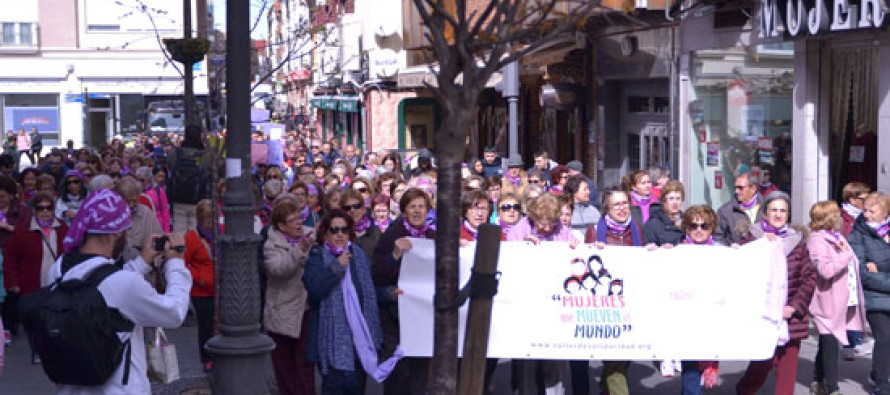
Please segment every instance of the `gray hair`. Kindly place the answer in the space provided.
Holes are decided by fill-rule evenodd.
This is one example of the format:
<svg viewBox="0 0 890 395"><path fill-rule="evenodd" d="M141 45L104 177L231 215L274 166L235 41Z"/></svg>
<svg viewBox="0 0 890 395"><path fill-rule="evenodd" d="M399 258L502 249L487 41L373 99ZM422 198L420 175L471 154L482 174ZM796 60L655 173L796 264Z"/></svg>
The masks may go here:
<svg viewBox="0 0 890 395"><path fill-rule="evenodd" d="M782 191L773 191L766 196L763 201L760 207L760 217L765 218L767 208L773 201L780 200L784 200L788 207L789 216L788 221L790 224L791 216L790 218L791 208L791 200L790 195Z"/></svg>
<svg viewBox="0 0 890 395"><path fill-rule="evenodd" d="M110 189L114 187L114 183L113 179L109 176L105 174L100 174L93 177L90 182L88 187L90 191L95 191L107 189Z"/></svg>
<svg viewBox="0 0 890 395"><path fill-rule="evenodd" d="M760 183L760 179L759 175L754 173L750 171L746 171L746 172L739 174L738 178L746 177L749 185L759 185Z"/></svg>
<svg viewBox="0 0 890 395"><path fill-rule="evenodd" d="M137 169L133 174L138 180L148 184L147 186L155 186L154 176L150 168L145 166L144 166Z"/></svg>
<svg viewBox="0 0 890 395"><path fill-rule="evenodd" d="M143 191L141 183L135 179L131 177L122 177L115 188L116 192L119 194L126 200L138 197Z"/></svg>

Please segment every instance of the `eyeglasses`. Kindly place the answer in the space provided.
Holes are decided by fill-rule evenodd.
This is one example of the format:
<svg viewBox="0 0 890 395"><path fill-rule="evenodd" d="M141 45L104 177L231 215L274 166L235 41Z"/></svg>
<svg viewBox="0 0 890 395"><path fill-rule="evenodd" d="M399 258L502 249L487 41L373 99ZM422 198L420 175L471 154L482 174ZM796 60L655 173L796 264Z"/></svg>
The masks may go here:
<svg viewBox="0 0 890 395"><path fill-rule="evenodd" d="M502 211L520 211L521 209L521 204L517 203L512 203L514 204L501 204L498 208Z"/></svg>
<svg viewBox="0 0 890 395"><path fill-rule="evenodd" d="M342 208L346 211L358 210L364 207L364 204L360 202L352 205L343 205Z"/></svg>
<svg viewBox="0 0 890 395"><path fill-rule="evenodd" d="M540 182L540 180L535 179L532 179L528 180L528 183L531 184L539 184Z"/></svg>
<svg viewBox="0 0 890 395"><path fill-rule="evenodd" d="M317 146L314 145L310 147L313 149L318 149L321 147Z"/></svg>
<svg viewBox="0 0 890 395"><path fill-rule="evenodd" d="M710 224L706 223L691 223L689 228L691 229L689 230L702 230L706 231L710 230Z"/></svg>
<svg viewBox="0 0 890 395"><path fill-rule="evenodd" d="M66 184L71 185L78 185L82 182L79 179L77 180L66 180Z"/></svg>
<svg viewBox="0 0 890 395"><path fill-rule="evenodd" d="M269 166L266 164L257 164L257 167L260 168L265 168Z"/></svg>
<svg viewBox="0 0 890 395"><path fill-rule="evenodd" d="M330 235L335 235L338 233L340 233L344 235L348 235L349 231L349 227L330 227L328 231Z"/></svg>
<svg viewBox="0 0 890 395"><path fill-rule="evenodd" d="M53 206L51 205L38 205L33 207L35 212L46 211L51 211L53 210Z"/></svg>
<svg viewBox="0 0 890 395"><path fill-rule="evenodd" d="M486 206L474 206L469 210L477 212L486 212L488 211L488 207Z"/></svg>

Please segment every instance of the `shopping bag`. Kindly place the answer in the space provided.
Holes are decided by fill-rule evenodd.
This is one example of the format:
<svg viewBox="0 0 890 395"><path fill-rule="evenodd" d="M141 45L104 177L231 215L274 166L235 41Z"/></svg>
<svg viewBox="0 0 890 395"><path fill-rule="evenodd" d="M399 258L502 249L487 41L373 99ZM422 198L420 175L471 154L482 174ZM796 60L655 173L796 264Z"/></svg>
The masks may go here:
<svg viewBox="0 0 890 395"><path fill-rule="evenodd" d="M163 328L156 328L153 341L147 345L148 357L148 374L151 379L165 383L169 383L178 379L180 376L177 353L175 344L169 343Z"/></svg>

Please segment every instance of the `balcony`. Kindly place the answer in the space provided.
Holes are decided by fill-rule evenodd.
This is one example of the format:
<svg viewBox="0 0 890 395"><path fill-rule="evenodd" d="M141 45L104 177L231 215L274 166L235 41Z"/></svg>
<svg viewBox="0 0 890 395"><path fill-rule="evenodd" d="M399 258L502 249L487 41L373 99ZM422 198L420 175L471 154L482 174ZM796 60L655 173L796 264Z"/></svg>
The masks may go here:
<svg viewBox="0 0 890 395"><path fill-rule="evenodd" d="M38 52L40 46L38 24L36 21L32 22L8 21L0 21L0 53L9 54L14 54L19 53L26 54Z"/></svg>

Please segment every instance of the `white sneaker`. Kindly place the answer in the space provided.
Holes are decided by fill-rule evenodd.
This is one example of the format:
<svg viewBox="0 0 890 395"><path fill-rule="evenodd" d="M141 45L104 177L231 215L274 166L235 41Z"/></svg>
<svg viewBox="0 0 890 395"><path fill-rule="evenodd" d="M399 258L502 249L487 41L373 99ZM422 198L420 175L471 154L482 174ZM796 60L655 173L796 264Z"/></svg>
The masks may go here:
<svg viewBox="0 0 890 395"><path fill-rule="evenodd" d="M854 347L853 352L856 357L864 357L868 356L872 354L873 347L874 345L873 341L868 341Z"/></svg>

